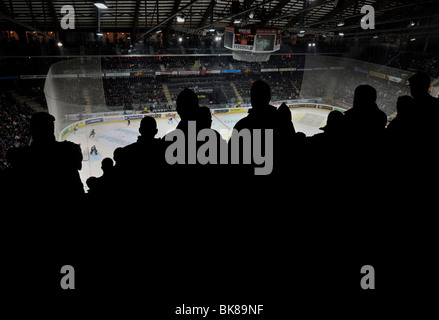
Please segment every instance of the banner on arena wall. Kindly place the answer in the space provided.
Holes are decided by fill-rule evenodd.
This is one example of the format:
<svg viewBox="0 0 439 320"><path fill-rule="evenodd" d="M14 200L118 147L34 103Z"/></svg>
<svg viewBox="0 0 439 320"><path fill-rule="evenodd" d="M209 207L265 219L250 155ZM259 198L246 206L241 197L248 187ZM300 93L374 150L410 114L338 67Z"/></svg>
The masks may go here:
<svg viewBox="0 0 439 320"><path fill-rule="evenodd" d="M371 71L368 73L372 76L383 79L386 79L386 75L385 74L373 71Z"/></svg>
<svg viewBox="0 0 439 320"><path fill-rule="evenodd" d="M162 71L160 72L155 72L155 75L178 75L178 71Z"/></svg>
<svg viewBox="0 0 439 320"><path fill-rule="evenodd" d="M284 71L296 71L296 68L279 68L279 71L283 72Z"/></svg>
<svg viewBox="0 0 439 320"><path fill-rule="evenodd" d="M333 110L333 107L321 105L317 105L316 108L318 109Z"/></svg>
<svg viewBox="0 0 439 320"><path fill-rule="evenodd" d="M106 117L105 119L105 123L107 121L120 121L124 120L124 117L122 116L109 116L111 117Z"/></svg>
<svg viewBox="0 0 439 320"><path fill-rule="evenodd" d="M112 72L110 73L105 73L106 77L129 77L130 75L130 73L124 72Z"/></svg>
<svg viewBox="0 0 439 320"><path fill-rule="evenodd" d="M134 115L130 116L126 116L124 117L126 121L127 120L132 120L143 119L143 115Z"/></svg>
<svg viewBox="0 0 439 320"><path fill-rule="evenodd" d="M401 78L388 75L387 76L388 80L393 82L400 83L402 82L402 79Z"/></svg>
<svg viewBox="0 0 439 320"><path fill-rule="evenodd" d="M247 111L244 109L246 108L233 108L229 109L229 112L232 113L239 113Z"/></svg>
<svg viewBox="0 0 439 320"><path fill-rule="evenodd" d="M220 74L221 72L221 70L203 70L199 73L202 74Z"/></svg>
<svg viewBox="0 0 439 320"><path fill-rule="evenodd" d="M222 70L222 73L226 74L229 73L241 73L241 69L234 69L228 70L230 69L224 69L226 70Z"/></svg>
<svg viewBox="0 0 439 320"><path fill-rule="evenodd" d="M46 75L20 75L22 76L18 76L22 79L45 79L46 77Z"/></svg>
<svg viewBox="0 0 439 320"><path fill-rule="evenodd" d="M98 72L96 73L91 73L83 74L85 73L78 74L78 77L83 78L96 78L105 77L105 73Z"/></svg>
<svg viewBox="0 0 439 320"><path fill-rule="evenodd" d="M227 108L223 109L216 109L212 110L212 113L215 114L225 113L229 112L229 109L225 109Z"/></svg>
<svg viewBox="0 0 439 320"><path fill-rule="evenodd" d="M277 72L280 70L277 68L268 68L264 69L261 69L261 72Z"/></svg>
<svg viewBox="0 0 439 320"><path fill-rule="evenodd" d="M51 77L54 78L64 79L67 78L77 78L78 76L78 74L52 74Z"/></svg>
<svg viewBox="0 0 439 320"><path fill-rule="evenodd" d="M354 71L357 72L368 74L369 74L369 70L361 68L362 67L354 67Z"/></svg>
<svg viewBox="0 0 439 320"><path fill-rule="evenodd" d="M95 118L93 119L87 120L85 121L85 125L87 125L91 124L104 122L104 119L102 118Z"/></svg>
<svg viewBox="0 0 439 320"><path fill-rule="evenodd" d="M179 71L178 74L181 75L196 75L200 74L200 71Z"/></svg>

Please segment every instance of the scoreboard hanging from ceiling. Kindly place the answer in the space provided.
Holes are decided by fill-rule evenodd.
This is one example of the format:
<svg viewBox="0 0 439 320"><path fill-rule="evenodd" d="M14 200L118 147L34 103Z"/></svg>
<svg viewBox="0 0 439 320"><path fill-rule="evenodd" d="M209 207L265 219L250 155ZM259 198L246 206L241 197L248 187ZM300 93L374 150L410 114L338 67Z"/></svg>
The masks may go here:
<svg viewBox="0 0 439 320"><path fill-rule="evenodd" d="M280 50L280 35L277 29L262 29L239 27L226 27L224 37L224 47L234 51L243 51L259 53L271 53Z"/></svg>

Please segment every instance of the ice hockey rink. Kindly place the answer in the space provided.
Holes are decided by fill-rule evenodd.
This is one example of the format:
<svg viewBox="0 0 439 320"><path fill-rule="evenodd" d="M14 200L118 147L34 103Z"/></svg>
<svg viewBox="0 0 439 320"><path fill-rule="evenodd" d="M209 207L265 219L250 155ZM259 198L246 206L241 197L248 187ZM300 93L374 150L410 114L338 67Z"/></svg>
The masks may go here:
<svg viewBox="0 0 439 320"><path fill-rule="evenodd" d="M102 175L101 162L105 157L113 158L113 153L116 148L126 146L137 141L139 133L140 120L131 120L129 126L127 121L121 121L105 123L97 123L84 126L80 128L75 132L70 133L64 137L64 140L80 144L84 157L80 174L83 183L86 191L86 180L92 176L98 177ZM299 109L290 109L296 132L302 132L309 136L322 132L319 128L324 127L330 110L309 108L301 108ZM244 113L212 114L212 128L219 132L225 140L229 140L233 128L238 121L248 114ZM171 122L168 118L162 118L156 119L157 123L158 131L156 138L160 138L177 127L180 118L176 115ZM98 154L89 154L92 146L96 147ZM95 130L95 136L90 136L91 130Z"/></svg>

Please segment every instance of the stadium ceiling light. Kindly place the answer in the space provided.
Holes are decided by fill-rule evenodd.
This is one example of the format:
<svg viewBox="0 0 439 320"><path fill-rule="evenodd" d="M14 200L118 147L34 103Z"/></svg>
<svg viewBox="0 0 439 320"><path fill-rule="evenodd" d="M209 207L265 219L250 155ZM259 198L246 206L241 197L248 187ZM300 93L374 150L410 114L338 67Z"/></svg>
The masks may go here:
<svg viewBox="0 0 439 320"><path fill-rule="evenodd" d="M344 33L340 32L339 35L340 36L344 36Z"/></svg>
<svg viewBox="0 0 439 320"><path fill-rule="evenodd" d="M101 32L97 32L96 35L99 36L103 36L103 33Z"/></svg>
<svg viewBox="0 0 439 320"><path fill-rule="evenodd" d="M254 18L255 14L254 10L253 12L252 10L249 14L249 18L252 19Z"/></svg>
<svg viewBox="0 0 439 320"><path fill-rule="evenodd" d="M413 42L411 41L416 41L416 38L411 38L410 41Z"/></svg>
<svg viewBox="0 0 439 320"><path fill-rule="evenodd" d="M94 1L94 4L97 8L102 9L108 9L108 7L106 3L104 2L106 1Z"/></svg>
<svg viewBox="0 0 439 320"><path fill-rule="evenodd" d="M338 28L339 27L344 26L345 23L343 22L345 21L341 21L337 23Z"/></svg>
<svg viewBox="0 0 439 320"><path fill-rule="evenodd" d="M413 21L411 21L408 26L408 27L412 27L415 26L415 22Z"/></svg>
<svg viewBox="0 0 439 320"><path fill-rule="evenodd" d="M242 20L240 19L235 19L234 22L234 24L238 24L242 22Z"/></svg>
<svg viewBox="0 0 439 320"><path fill-rule="evenodd" d="M306 30L300 30L299 33L302 34L306 32Z"/></svg>
<svg viewBox="0 0 439 320"><path fill-rule="evenodd" d="M177 18L177 22L180 23L184 23L185 21L185 16L183 15L179 15L175 18Z"/></svg>
<svg viewBox="0 0 439 320"><path fill-rule="evenodd" d="M179 42L182 42L183 40L182 36L181 38L180 36L178 39Z"/></svg>
<svg viewBox="0 0 439 320"><path fill-rule="evenodd" d="M62 47L63 46L62 42L59 41L57 44L58 47Z"/></svg>

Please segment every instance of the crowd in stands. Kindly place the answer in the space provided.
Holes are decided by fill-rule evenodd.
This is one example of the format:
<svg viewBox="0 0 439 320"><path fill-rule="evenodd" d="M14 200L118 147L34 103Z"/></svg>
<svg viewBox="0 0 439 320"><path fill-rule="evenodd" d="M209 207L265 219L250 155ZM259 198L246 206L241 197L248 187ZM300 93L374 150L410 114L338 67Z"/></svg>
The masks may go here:
<svg viewBox="0 0 439 320"><path fill-rule="evenodd" d="M436 54L419 54L408 52L397 53L397 55L387 63L387 66L393 67L399 69L406 70L414 72L421 71L429 74L433 80L439 76L439 56Z"/></svg>
<svg viewBox="0 0 439 320"><path fill-rule="evenodd" d="M160 78L150 78L138 77L134 78L130 77L118 77L114 78L106 78L103 80L103 84L105 95L106 105L109 107L122 107L126 109L132 109L133 104L149 104L160 105L167 104L167 102Z"/></svg>
<svg viewBox="0 0 439 320"><path fill-rule="evenodd" d="M29 123L31 116L34 112L34 110L26 104L18 102L12 95L6 92L1 92L0 95L0 172L9 166L6 156L8 150L13 147L22 147L28 145L30 141Z"/></svg>

